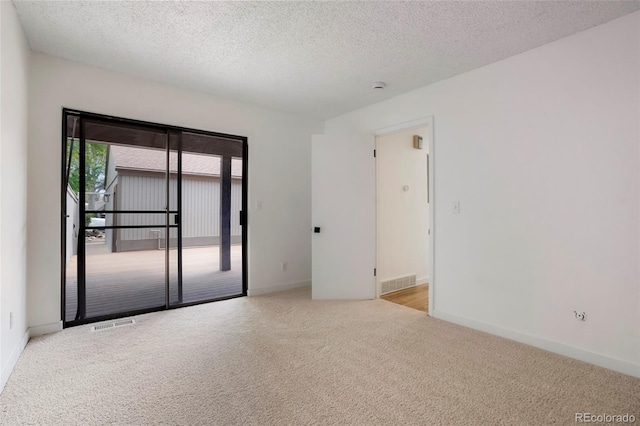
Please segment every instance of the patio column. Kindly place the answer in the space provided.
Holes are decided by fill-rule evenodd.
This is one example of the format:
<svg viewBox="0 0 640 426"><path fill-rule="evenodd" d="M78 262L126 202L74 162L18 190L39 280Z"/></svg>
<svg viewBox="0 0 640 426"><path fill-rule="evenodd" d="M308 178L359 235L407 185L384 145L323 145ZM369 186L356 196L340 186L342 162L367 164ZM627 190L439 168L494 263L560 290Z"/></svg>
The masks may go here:
<svg viewBox="0 0 640 426"><path fill-rule="evenodd" d="M231 180L231 167L232 159L230 155L223 155L221 158L220 183L220 240L219 259L220 271L227 271L231 269Z"/></svg>

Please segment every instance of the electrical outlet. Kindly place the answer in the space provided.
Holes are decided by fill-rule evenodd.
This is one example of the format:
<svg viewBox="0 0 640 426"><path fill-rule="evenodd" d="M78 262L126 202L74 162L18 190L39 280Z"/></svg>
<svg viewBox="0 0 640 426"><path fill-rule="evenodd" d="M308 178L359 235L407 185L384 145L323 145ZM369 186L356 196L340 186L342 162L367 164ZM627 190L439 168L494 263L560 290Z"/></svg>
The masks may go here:
<svg viewBox="0 0 640 426"><path fill-rule="evenodd" d="M10 312L9 315L9 329L11 330L13 327L13 312Z"/></svg>
<svg viewBox="0 0 640 426"><path fill-rule="evenodd" d="M574 315L576 319L583 321L586 321L586 313L584 312L580 312L574 311Z"/></svg>
<svg viewBox="0 0 640 426"><path fill-rule="evenodd" d="M282 262L281 265L281 271L283 271L283 272L287 270L287 262Z"/></svg>

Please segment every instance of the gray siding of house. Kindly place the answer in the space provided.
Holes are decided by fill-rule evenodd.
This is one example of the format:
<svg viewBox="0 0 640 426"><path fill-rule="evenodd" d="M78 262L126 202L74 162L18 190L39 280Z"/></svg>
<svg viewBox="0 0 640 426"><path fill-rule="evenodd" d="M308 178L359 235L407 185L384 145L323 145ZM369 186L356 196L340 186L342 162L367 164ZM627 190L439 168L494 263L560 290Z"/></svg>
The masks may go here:
<svg viewBox="0 0 640 426"><path fill-rule="evenodd" d="M182 182L182 234L184 247L214 245L219 244L219 221L220 183L218 177L205 176L183 175ZM160 173L136 172L120 171L118 176L117 195L117 210L164 210L165 205L166 191L164 175ZM165 214L121 214L115 219L118 225L158 225L158 229L120 229L116 231L117 238L116 251L122 251L156 249L164 247L165 229ZM239 222L239 212L242 206L242 179L232 179L232 219L231 223L232 243L240 243L242 231ZM172 177L170 181L171 192L170 209L177 210L176 178ZM176 246L174 229L170 234L170 246ZM172 223L174 214L170 216Z"/></svg>

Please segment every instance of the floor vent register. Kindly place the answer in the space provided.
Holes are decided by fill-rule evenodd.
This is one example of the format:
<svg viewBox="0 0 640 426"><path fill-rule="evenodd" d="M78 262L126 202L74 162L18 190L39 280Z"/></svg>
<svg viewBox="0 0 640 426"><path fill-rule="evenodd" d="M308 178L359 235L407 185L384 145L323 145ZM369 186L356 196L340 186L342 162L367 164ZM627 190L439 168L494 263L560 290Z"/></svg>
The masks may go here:
<svg viewBox="0 0 640 426"><path fill-rule="evenodd" d="M124 320L119 320L111 322L106 323L102 323L94 326L90 329L93 331L101 331L118 327L126 326L135 324L135 320L133 319L122 319Z"/></svg>

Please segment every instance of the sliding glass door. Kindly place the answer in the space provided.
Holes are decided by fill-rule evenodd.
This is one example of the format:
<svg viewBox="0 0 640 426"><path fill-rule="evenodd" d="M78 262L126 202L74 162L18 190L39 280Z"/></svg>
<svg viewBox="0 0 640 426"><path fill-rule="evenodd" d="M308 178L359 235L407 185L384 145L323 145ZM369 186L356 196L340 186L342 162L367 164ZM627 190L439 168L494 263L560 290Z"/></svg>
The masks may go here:
<svg viewBox="0 0 640 426"><path fill-rule="evenodd" d="M176 128L69 111L64 111L63 221L63 293L63 319L66 326L238 296L246 295L245 266L246 233L243 218L246 202L246 138Z"/></svg>

